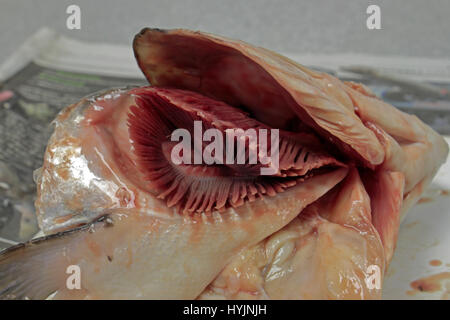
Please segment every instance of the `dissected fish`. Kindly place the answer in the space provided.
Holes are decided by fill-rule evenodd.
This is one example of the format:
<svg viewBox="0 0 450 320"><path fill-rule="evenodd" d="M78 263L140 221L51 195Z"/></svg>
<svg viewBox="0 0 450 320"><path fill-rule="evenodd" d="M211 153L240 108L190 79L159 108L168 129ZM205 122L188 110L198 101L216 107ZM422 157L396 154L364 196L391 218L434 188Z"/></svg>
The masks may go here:
<svg viewBox="0 0 450 320"><path fill-rule="evenodd" d="M36 207L40 227L48 236L5 250L0 257L0 298L44 298L57 291L56 298L113 299L211 299L312 299L381 298L381 288L367 281L370 271L376 266L382 278L394 252L400 221L429 183L447 156L448 146L440 136L416 117L405 114L380 100L361 84L343 82L327 74L313 71L273 52L244 43L204 33L181 30L144 29L134 40L134 50L139 65L150 83L149 87L114 89L92 95L63 110L55 121L55 130L47 146L43 166L36 173L38 192ZM262 175L260 169L272 164L175 164L170 156L176 145L169 136L180 127L193 134L196 122L201 122L203 131L213 128L225 133L229 129L279 129L279 164L272 175ZM79 266L81 289L67 288L67 267Z"/></svg>

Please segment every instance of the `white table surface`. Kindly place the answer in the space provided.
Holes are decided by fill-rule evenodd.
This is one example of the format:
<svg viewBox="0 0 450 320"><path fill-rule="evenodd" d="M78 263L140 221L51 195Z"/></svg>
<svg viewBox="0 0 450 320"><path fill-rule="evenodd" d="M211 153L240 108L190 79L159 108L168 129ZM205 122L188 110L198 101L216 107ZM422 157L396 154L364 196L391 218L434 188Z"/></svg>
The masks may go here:
<svg viewBox="0 0 450 320"><path fill-rule="evenodd" d="M394 1L384 0L370 1L364 0L244 0L98 0L0 0L0 62L15 51L23 41L41 27L46 26L64 34L83 40L129 44L133 36L144 26L166 28L183 27L207 31L237 38L281 52L290 53L323 53L350 52L444 58L450 57L450 20L448 16L450 12L450 0L398 0ZM366 8L371 2L380 5L382 30L366 30ZM66 7L71 4L78 4L81 8L82 30L67 30L66 25Z"/></svg>

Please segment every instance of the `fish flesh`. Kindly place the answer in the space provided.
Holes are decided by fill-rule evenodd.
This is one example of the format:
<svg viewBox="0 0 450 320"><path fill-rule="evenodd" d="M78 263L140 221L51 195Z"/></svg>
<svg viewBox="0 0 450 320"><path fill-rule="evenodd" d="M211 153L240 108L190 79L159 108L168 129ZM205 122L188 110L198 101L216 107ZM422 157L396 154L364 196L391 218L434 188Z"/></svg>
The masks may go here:
<svg viewBox="0 0 450 320"><path fill-rule="evenodd" d="M0 298L44 299L56 291L55 299L375 299L381 298L382 288L367 280L374 268L379 271L380 284L394 252L400 222L430 182L447 156L448 147L443 138L416 117L402 112L379 99L364 86L353 82L343 82L328 74L311 70L271 51L242 42L205 33L179 29L165 30L146 28L136 35L133 46L138 64L151 85L143 87L117 88L93 94L64 109L54 121L55 128L46 148L43 165L35 174L37 189L36 211L39 224L46 236L6 249L0 256ZM214 129L221 134L233 129L279 130L278 165L275 169L272 163L175 163L172 156L177 144L170 137L177 128L193 134L199 122L203 131ZM80 269L80 289L67 287L68 269L72 265ZM193 154L209 144L195 139L191 146ZM271 176L261 174L263 167L275 170ZM239 154L231 148L233 160ZM191 159L183 148L182 156ZM269 143L272 153L276 145ZM243 158L250 159L250 150Z"/></svg>

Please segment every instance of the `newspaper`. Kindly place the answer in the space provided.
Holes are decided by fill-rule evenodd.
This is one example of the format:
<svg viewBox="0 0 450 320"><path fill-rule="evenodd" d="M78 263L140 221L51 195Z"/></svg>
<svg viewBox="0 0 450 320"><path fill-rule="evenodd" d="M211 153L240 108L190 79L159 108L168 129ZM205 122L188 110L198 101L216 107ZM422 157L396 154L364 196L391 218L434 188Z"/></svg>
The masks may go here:
<svg viewBox="0 0 450 320"><path fill-rule="evenodd" d="M125 46L97 43L87 43L64 37L45 27L24 43L14 55L0 66L0 250L13 244L28 240L39 231L34 212L35 188L32 171L41 166L44 150L52 129L50 123L61 109L88 94L105 88L147 84L134 59L131 46ZM286 54L291 58L307 66L333 74L344 80L362 82L384 100L407 112L414 113L442 134L450 134L450 60L438 60L397 57L381 57L349 54L333 55L312 55Z"/></svg>
<svg viewBox="0 0 450 320"><path fill-rule="evenodd" d="M104 44L87 44L63 37L48 29L42 29L26 42L13 56L0 66L0 250L16 243L26 241L33 237L38 231L34 208L36 186L33 180L33 171L41 166L46 144L52 130L50 123L62 108L77 101L82 97L105 88L132 85L143 85L147 83L134 61L131 48Z"/></svg>

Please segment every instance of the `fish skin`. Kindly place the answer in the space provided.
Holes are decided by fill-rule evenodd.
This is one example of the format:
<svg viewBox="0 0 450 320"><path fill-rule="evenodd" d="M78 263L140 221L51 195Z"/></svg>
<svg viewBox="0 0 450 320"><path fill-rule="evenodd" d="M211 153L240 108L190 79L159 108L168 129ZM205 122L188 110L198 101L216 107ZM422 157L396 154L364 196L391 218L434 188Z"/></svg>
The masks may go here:
<svg viewBox="0 0 450 320"><path fill-rule="evenodd" d="M378 231L385 250L386 264L387 268L393 256L397 241L401 217L403 198L403 194L405 182L404 174L402 172L384 171L378 171L374 173L364 173L367 175L363 179L365 182L365 188L370 197L371 214L372 218L372 223Z"/></svg>
<svg viewBox="0 0 450 320"><path fill-rule="evenodd" d="M95 225L78 233L64 232L53 238L55 251L48 255L48 249L37 253L36 263L28 259L26 265L28 269L15 272L14 265L9 263L10 256L17 253L14 249L0 255L0 274L14 275L24 283L25 289L30 289L25 285L34 281L27 279L35 275L30 271L35 269L44 274L43 288L37 287L38 293L30 298L44 298L55 290L59 292L55 298L118 299L192 299L198 296L228 262L234 254L245 246L255 244L288 223L307 205L326 193L344 178L347 172L346 167L315 176L275 197L265 197L237 208L228 210L213 217L198 216L194 218L165 215L152 216L132 209L128 210L121 209L108 215L109 223L105 220L100 227ZM69 265L78 265L81 271L81 291L65 289L66 278L62 276ZM45 264L51 265L54 277L45 274ZM13 289L6 293L13 295L17 294ZM45 263L40 257L45 255ZM24 295L31 295L25 291Z"/></svg>
<svg viewBox="0 0 450 320"><path fill-rule="evenodd" d="M88 258L84 249L81 255L86 263L81 263L81 269L88 273L84 287L91 296L109 299L141 298L146 299L192 299L198 296L222 269L235 253L243 247L258 242L293 219L305 206L323 194L344 178L347 169L339 170L322 176L318 176L273 198L264 198L227 212L222 213L219 221L210 220L206 222L202 219L197 220L176 218L176 222L171 219L148 217L137 214L131 214L121 222L115 223L113 227L122 229L113 233L104 228L106 238L96 238L97 245L101 248L114 246L111 253L113 261L109 262L101 254L97 257L92 256ZM131 247L132 253L127 252ZM96 271L98 266L101 272ZM133 230L132 235L128 230ZM121 238L121 233L126 238Z"/></svg>

